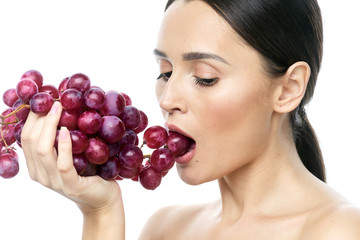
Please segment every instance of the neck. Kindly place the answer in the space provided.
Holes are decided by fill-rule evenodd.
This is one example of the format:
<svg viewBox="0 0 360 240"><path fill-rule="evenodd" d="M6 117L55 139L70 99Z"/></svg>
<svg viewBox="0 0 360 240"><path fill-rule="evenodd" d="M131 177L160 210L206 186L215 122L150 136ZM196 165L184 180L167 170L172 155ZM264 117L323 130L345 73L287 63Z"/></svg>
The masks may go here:
<svg viewBox="0 0 360 240"><path fill-rule="evenodd" d="M221 220L229 222L235 222L243 217L251 215L262 216L278 216L291 214L291 212L297 211L296 206L301 205L301 202L305 200L311 190L308 187L309 181L315 181L314 177L303 165L297 153L295 145L291 137L279 134L272 134L272 139L269 139L269 145L261 156L226 176L218 180L221 196Z"/></svg>

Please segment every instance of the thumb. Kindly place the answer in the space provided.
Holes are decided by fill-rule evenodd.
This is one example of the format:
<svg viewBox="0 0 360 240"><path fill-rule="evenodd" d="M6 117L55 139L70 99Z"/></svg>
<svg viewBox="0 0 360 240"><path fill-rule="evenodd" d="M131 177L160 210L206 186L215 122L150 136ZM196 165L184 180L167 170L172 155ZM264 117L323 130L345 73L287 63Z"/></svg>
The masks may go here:
<svg viewBox="0 0 360 240"><path fill-rule="evenodd" d="M59 135L58 146L58 150L57 169L58 169L64 185L68 185L73 184L77 181L78 181L79 177L73 164L72 148L72 144L69 130L65 127L61 127Z"/></svg>

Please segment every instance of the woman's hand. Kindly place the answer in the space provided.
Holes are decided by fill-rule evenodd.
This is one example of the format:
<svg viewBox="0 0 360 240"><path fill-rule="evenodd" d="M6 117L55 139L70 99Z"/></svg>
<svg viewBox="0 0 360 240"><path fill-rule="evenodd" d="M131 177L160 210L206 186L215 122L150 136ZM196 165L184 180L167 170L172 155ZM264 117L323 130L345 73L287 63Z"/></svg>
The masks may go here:
<svg viewBox="0 0 360 240"><path fill-rule="evenodd" d="M121 193L119 186L116 181L108 181L104 180L98 176L82 177L78 175L73 164L71 139L69 132L66 128L61 128L59 136L58 147L58 154L54 147L56 135L57 127L61 114L62 108L60 102L55 102L52 107L51 111L45 116L40 116L30 112L23 129L21 137L22 145L30 177L34 180L47 187L70 199L76 203L84 215L84 239L96 239L95 235L99 234L99 237L103 239L113 239L101 233L103 230L108 233L109 229L108 220L112 221L111 225L115 228L117 232L123 236L124 216ZM118 235L116 239L122 239ZM91 235L91 238L85 237Z"/></svg>

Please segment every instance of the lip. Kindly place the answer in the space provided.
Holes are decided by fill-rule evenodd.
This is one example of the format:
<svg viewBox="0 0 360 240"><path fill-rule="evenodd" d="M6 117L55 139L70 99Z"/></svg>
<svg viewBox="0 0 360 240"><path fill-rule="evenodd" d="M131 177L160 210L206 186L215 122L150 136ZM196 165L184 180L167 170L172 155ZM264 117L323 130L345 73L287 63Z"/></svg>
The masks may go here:
<svg viewBox="0 0 360 240"><path fill-rule="evenodd" d="M194 139L191 136L180 128L175 125L171 124L165 123L165 128L169 131L177 132L180 133L180 134L192 139Z"/></svg>
<svg viewBox="0 0 360 240"><path fill-rule="evenodd" d="M191 161L195 154L196 147L196 143L194 139L187 133L180 128L175 125L171 124L165 123L165 128L169 131L171 131L179 133L182 135L191 139L195 142L195 147L190 151L189 151L182 155L177 157L175 157L175 160L178 164L183 165Z"/></svg>

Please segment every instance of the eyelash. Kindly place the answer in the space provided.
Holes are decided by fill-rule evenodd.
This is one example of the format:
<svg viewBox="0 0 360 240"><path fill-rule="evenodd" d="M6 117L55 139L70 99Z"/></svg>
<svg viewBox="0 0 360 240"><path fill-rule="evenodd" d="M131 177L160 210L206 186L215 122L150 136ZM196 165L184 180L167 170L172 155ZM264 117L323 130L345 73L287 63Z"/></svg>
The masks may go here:
<svg viewBox="0 0 360 240"><path fill-rule="evenodd" d="M171 76L172 75L172 71L168 71L170 72L161 73L157 78L157 80L161 78L162 78L167 81Z"/></svg>
<svg viewBox="0 0 360 240"><path fill-rule="evenodd" d="M211 86L215 84L215 82L219 79L217 78L212 78L208 79L195 77L195 83L200 85L207 86Z"/></svg>
<svg viewBox="0 0 360 240"><path fill-rule="evenodd" d="M208 78L210 79L194 77L195 79L195 83L200 85L207 86L211 86L219 79L217 78ZM163 78L166 82L171 77L172 71L168 71L170 72L162 73L157 77L157 80L161 78Z"/></svg>

